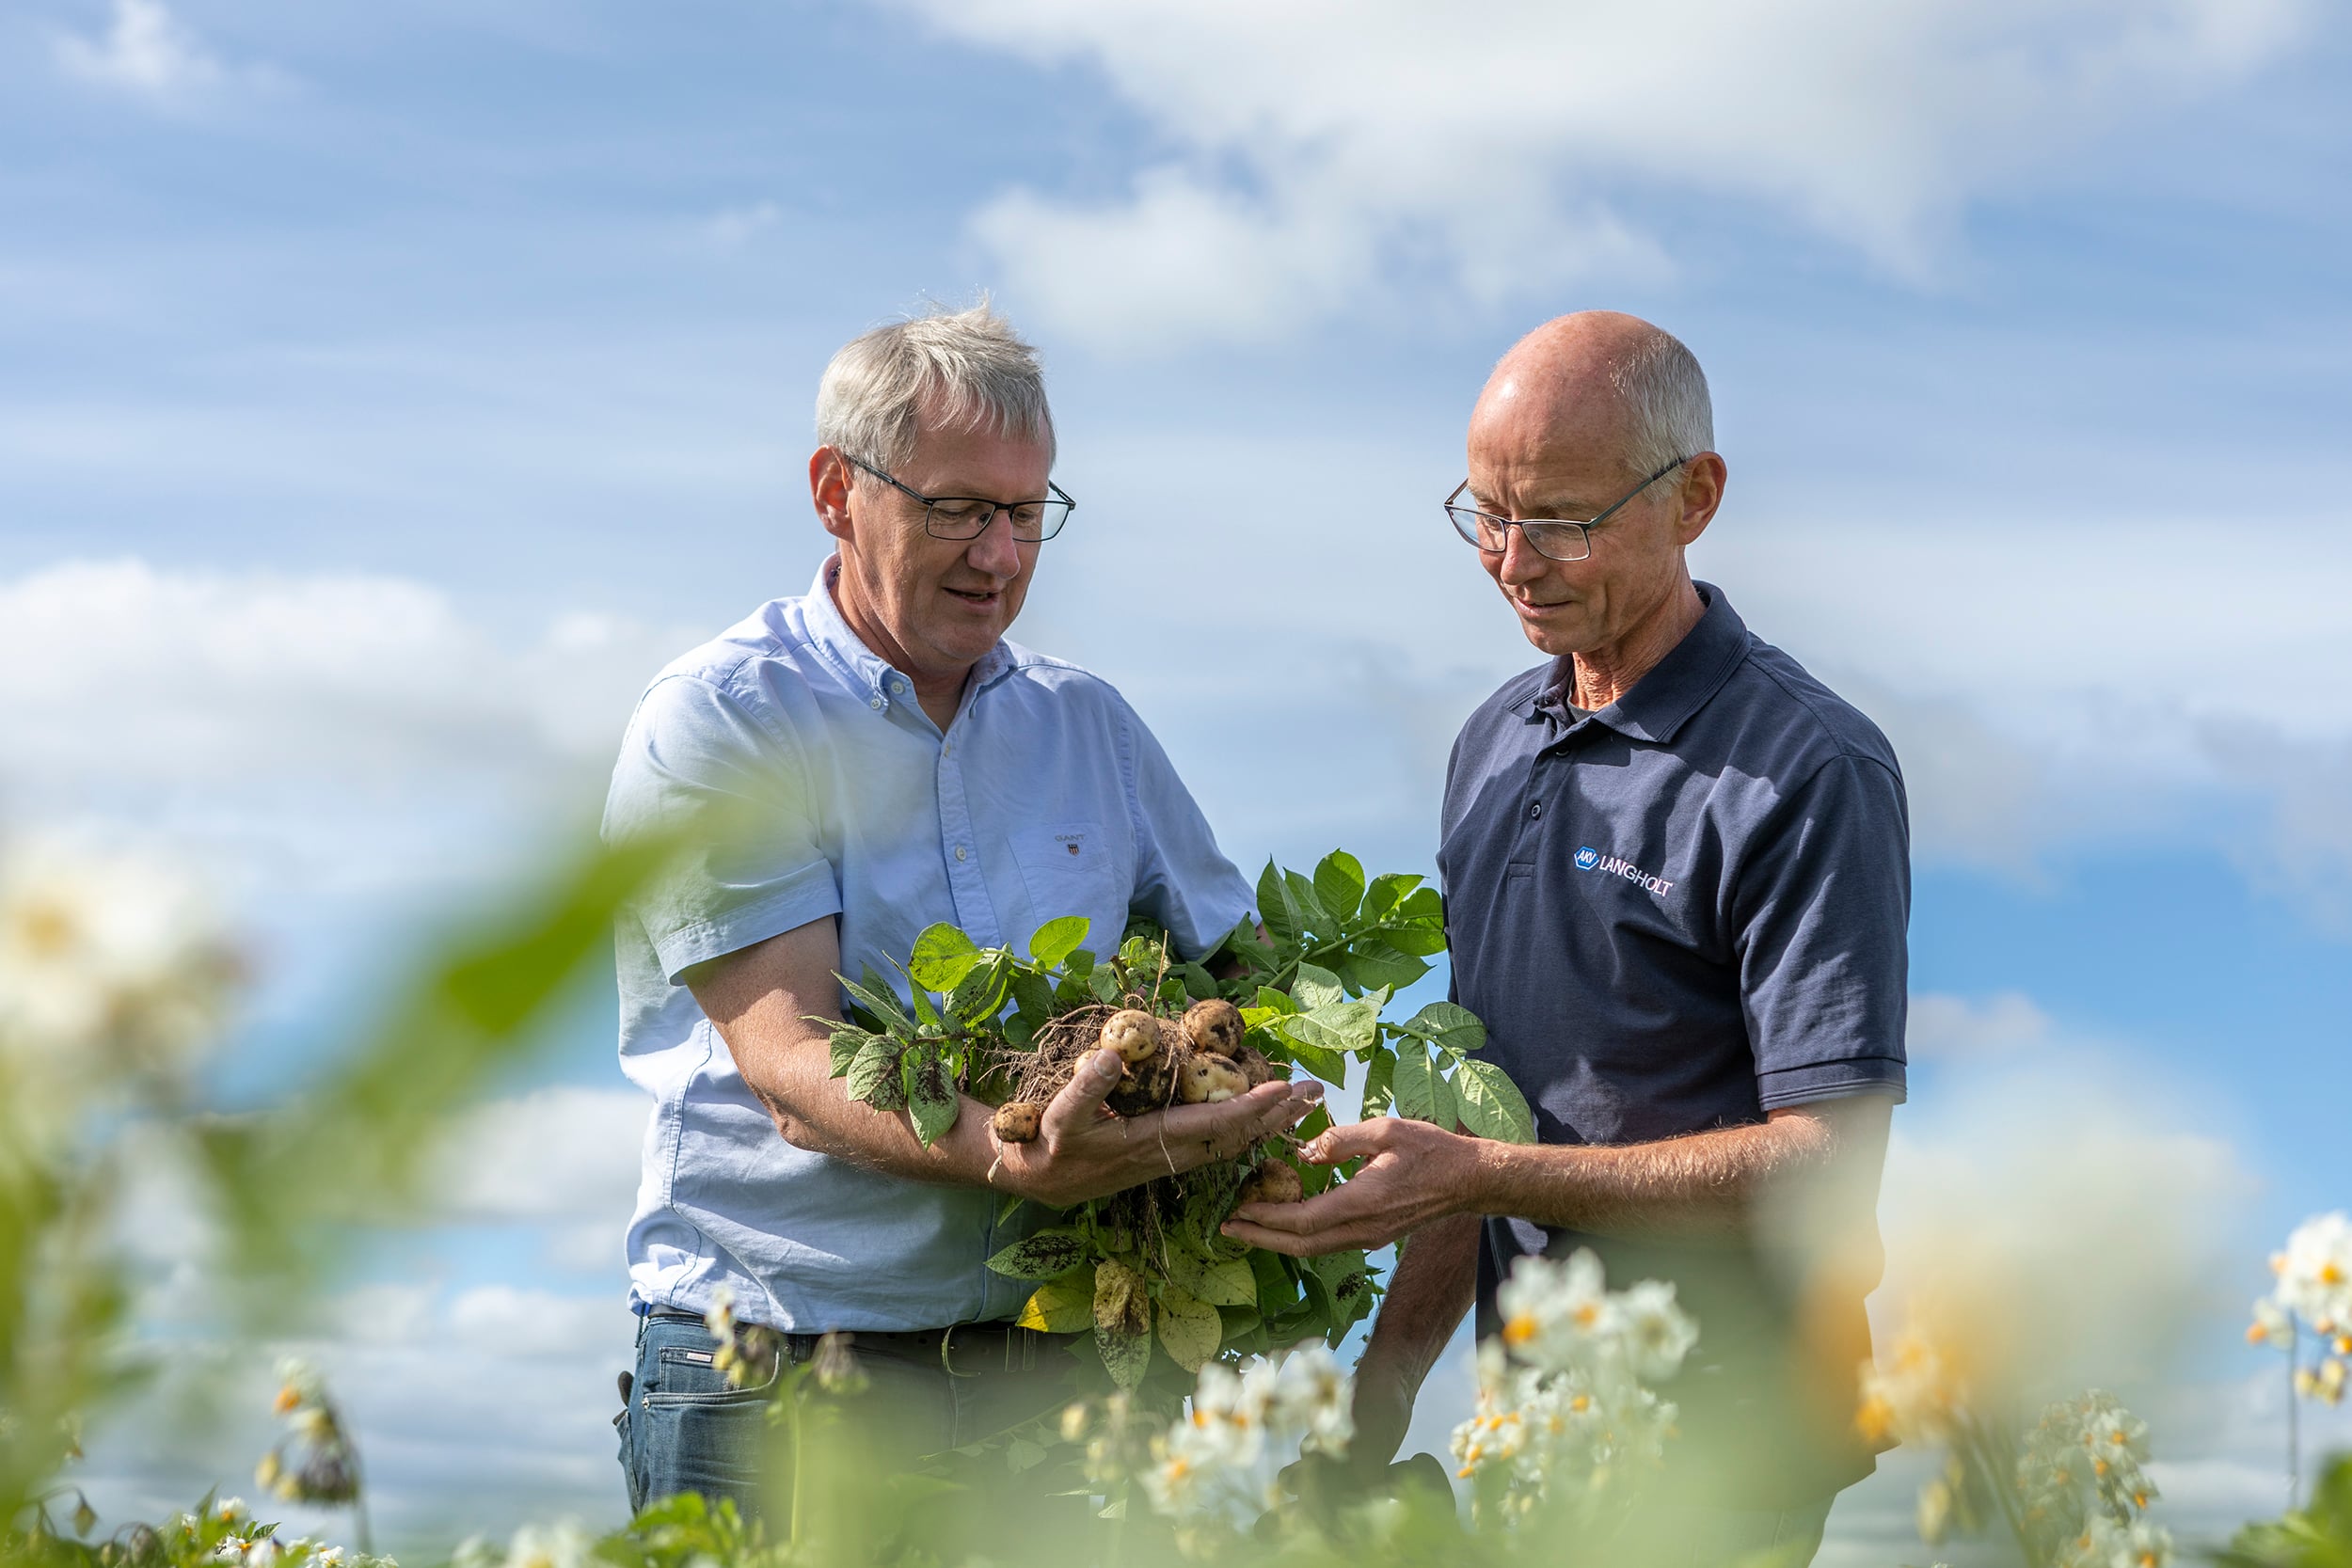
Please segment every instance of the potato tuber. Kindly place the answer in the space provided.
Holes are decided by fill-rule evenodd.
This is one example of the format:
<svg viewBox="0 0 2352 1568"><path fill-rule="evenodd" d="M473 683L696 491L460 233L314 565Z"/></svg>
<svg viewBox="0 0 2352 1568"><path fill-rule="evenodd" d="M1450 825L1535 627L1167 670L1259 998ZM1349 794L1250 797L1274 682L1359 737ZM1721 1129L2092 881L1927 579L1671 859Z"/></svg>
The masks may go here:
<svg viewBox="0 0 2352 1568"><path fill-rule="evenodd" d="M1269 1159L1255 1169L1244 1181L1238 1193L1238 1202L1293 1203L1302 1201L1305 1196L1302 1179L1294 1167L1279 1159Z"/></svg>
<svg viewBox="0 0 2352 1568"><path fill-rule="evenodd" d="M1043 1106L1034 1102L1014 1101L1000 1106L994 1114L993 1124L995 1135L1002 1143L1024 1143L1034 1141L1040 1134Z"/></svg>
<svg viewBox="0 0 2352 1568"><path fill-rule="evenodd" d="M1233 1055L1232 1059L1242 1069L1248 1085L1252 1087L1281 1077L1271 1061L1254 1047L1244 1045Z"/></svg>
<svg viewBox="0 0 2352 1568"><path fill-rule="evenodd" d="M1187 1103L1217 1103L1245 1092L1250 1085L1241 1068L1223 1056L1203 1052L1192 1055L1179 1068L1178 1097Z"/></svg>
<svg viewBox="0 0 2352 1568"><path fill-rule="evenodd" d="M1158 1053L1128 1068L1104 1102L1116 1115L1132 1117L1165 1108L1175 1099L1175 1065L1169 1053Z"/></svg>
<svg viewBox="0 0 2352 1568"><path fill-rule="evenodd" d="M1191 1043L1200 1050L1227 1057L1234 1056L1241 1047L1246 1029L1240 1011L1230 1002L1220 999L1209 999L1194 1003L1184 1015L1183 1027Z"/></svg>
<svg viewBox="0 0 2352 1568"><path fill-rule="evenodd" d="M1146 1060L1160 1053L1162 1045L1159 1021L1152 1014L1129 1007L1115 1013L1103 1024L1099 1037L1101 1045L1116 1051L1130 1067Z"/></svg>

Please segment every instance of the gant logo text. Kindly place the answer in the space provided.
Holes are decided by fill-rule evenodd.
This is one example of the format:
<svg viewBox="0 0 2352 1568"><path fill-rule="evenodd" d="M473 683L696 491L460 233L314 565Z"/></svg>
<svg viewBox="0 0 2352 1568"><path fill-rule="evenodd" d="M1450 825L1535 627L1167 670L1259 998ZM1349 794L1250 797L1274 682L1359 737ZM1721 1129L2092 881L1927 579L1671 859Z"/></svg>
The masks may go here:
<svg viewBox="0 0 2352 1568"><path fill-rule="evenodd" d="M1674 881L1655 877L1619 857L1606 855L1589 846L1580 848L1573 857L1577 869L1620 877L1637 883L1655 895L1662 896L1677 885Z"/></svg>

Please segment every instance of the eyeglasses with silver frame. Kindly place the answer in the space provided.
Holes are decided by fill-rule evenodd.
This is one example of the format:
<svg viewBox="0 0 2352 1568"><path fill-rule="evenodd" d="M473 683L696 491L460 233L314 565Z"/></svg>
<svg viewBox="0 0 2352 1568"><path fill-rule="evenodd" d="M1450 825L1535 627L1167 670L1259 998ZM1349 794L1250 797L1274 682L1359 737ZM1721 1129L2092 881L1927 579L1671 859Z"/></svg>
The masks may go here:
<svg viewBox="0 0 2352 1568"><path fill-rule="evenodd" d="M985 532L1000 512L1009 516L1016 543L1038 543L1057 536L1076 502L1057 485L1049 483L1050 499L1009 504L982 498L927 496L911 488L882 468L844 452L845 461L926 506L925 531L934 537L950 540L971 540Z"/></svg>
<svg viewBox="0 0 2352 1568"><path fill-rule="evenodd" d="M1504 517L1456 502L1470 487L1466 478L1446 499L1444 507L1458 534L1486 554L1502 554L1506 546L1508 528L1517 527L1530 546L1548 559L1569 562L1586 559L1591 554L1589 531L1608 520L1651 484L1691 459L1687 456L1675 459L1638 483L1615 501L1589 519L1543 518L1518 519Z"/></svg>

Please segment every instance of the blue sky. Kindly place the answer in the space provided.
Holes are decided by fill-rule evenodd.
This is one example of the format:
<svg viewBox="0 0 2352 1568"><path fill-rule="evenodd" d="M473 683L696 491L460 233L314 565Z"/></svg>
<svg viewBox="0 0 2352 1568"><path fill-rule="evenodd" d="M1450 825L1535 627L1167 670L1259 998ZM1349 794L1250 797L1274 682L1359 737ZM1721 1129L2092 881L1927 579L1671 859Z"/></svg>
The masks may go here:
<svg viewBox="0 0 2352 1568"><path fill-rule="evenodd" d="M991 289L1046 353L1077 518L1044 565L1018 636L1116 679L1158 730L1239 861L1307 861L1339 842L1383 867L1427 865L1444 745L1471 705L1530 656L1435 505L1461 474L1461 423L1494 356L1536 321L1584 305L1634 309L1690 341L1712 376L1731 499L1693 562L1750 619L1881 720L1904 755L1917 828L1913 1127L1959 1148L1980 1140L1952 1108L2080 1093L2153 1138L2198 1138L2230 1194L2233 1250L2181 1264L2225 1306L2259 1288L2262 1257L2297 1218L2352 1201L2333 1089L2352 1006L2352 550L2342 515L2352 389L2344 79L2352 30L2310 0L2108 0L1491 7L982 3L326 8L262 0L24 0L0 16L0 800L18 822L72 821L170 842L230 887L267 962L254 1038L223 1069L240 1091L300 1070L452 899L532 863L593 808L627 705L654 667L767 597L804 589L822 553L800 481L816 373L839 341L919 301ZM436 1476L485 1475L466 1521L618 1507L598 1423L624 1339L610 1247L628 1195L632 1117L596 995L454 1165L459 1223L388 1252L329 1347L375 1406L412 1520ZM2217 1509L2250 1494L2259 1426L2185 1417L2183 1486ZM496 1411L417 1393L512 1339L538 1337ZM135 1445L109 1462L127 1499L184 1473ZM2229 1304L2201 1373L2218 1389L2254 1370L2227 1348Z"/></svg>

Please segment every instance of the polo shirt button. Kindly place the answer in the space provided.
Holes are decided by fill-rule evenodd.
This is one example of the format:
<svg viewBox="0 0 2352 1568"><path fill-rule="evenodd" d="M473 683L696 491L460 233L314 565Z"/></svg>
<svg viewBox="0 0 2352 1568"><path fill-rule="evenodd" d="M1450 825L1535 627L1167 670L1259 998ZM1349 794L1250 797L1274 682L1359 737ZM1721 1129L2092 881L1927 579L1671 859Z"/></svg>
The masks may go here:
<svg viewBox="0 0 2352 1568"><path fill-rule="evenodd" d="M1542 806L1540 801L1530 802L1529 816L1532 820L1540 818L1542 812Z"/></svg>
<svg viewBox="0 0 2352 1568"><path fill-rule="evenodd" d="M960 863L966 861L967 857L967 851L964 846L957 846L954 850L955 859Z"/></svg>
<svg viewBox="0 0 2352 1568"><path fill-rule="evenodd" d="M885 702L882 696L876 695L870 701L869 706L873 709L879 711L884 707Z"/></svg>
<svg viewBox="0 0 2352 1568"><path fill-rule="evenodd" d="M907 689L905 683L900 680L893 680L891 684L891 691L896 695L904 695Z"/></svg>

